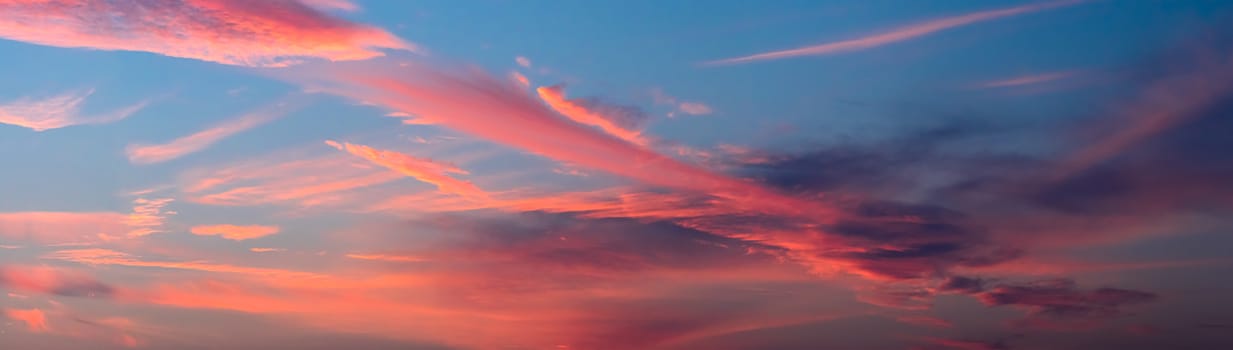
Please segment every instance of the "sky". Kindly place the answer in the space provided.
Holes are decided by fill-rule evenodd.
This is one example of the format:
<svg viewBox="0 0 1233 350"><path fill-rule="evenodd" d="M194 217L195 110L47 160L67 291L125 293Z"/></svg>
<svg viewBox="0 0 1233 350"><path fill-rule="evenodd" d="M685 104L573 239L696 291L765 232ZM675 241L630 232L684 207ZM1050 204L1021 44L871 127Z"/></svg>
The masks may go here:
<svg viewBox="0 0 1233 350"><path fill-rule="evenodd" d="M1225 1L1038 0L942 1L704 1L0 0L0 349L915 349L1233 349L1233 137L1233 3Z"/></svg>

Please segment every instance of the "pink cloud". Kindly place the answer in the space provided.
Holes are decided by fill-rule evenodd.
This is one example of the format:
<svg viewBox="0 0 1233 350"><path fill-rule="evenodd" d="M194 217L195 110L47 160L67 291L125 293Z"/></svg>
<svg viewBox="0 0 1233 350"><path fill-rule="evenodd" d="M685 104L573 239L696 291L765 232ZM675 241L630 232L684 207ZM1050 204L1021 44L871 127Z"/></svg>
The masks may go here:
<svg viewBox="0 0 1233 350"><path fill-rule="evenodd" d="M1055 176L1060 181L1115 156L1147 139L1203 114L1203 109L1218 103L1231 91L1230 84L1233 80L1233 62L1227 54L1222 57L1208 57L1187 63L1190 69L1158 80L1149 86L1133 101L1118 108L1115 114L1096 126L1111 131L1068 157Z"/></svg>
<svg viewBox="0 0 1233 350"><path fill-rule="evenodd" d="M656 186L702 192L741 202L755 210L824 217L830 211L830 207L777 192L747 181L735 178L677 160L610 136L600 131L559 116L515 83L493 77L477 69L437 70L422 64L404 65L379 60L304 69L293 68L276 73L281 77L314 86L328 86L327 91L414 115L440 125L505 145L571 164L601 170Z"/></svg>
<svg viewBox="0 0 1233 350"><path fill-rule="evenodd" d="M148 101L140 102L105 113L96 115L84 115L80 110L86 99L95 91L89 90L67 92L63 94L40 99L24 98L0 104L0 124L8 124L27 128L37 131L44 131L76 125L87 125L112 123L126 118L146 107Z"/></svg>
<svg viewBox="0 0 1233 350"><path fill-rule="evenodd" d="M679 110L684 113L692 115L704 115L712 113L712 109L708 106L704 104L695 102L683 102L678 105Z"/></svg>
<svg viewBox="0 0 1233 350"><path fill-rule="evenodd" d="M47 323L46 316L42 310L36 309L4 309L4 315L13 320L20 321L26 324L27 328L30 332L41 333L51 331Z"/></svg>
<svg viewBox="0 0 1233 350"><path fill-rule="evenodd" d="M34 242L56 244L86 242L96 241L100 235L119 236L124 234L132 229L126 222L127 216L121 213L103 212L10 212L0 214L0 237Z"/></svg>
<svg viewBox="0 0 1233 350"><path fill-rule="evenodd" d="M675 116L677 112L684 113L690 115L704 115L713 113L713 109L709 106L701 102L681 101L675 97L668 95L661 89L655 88L650 91L653 100L656 104L672 106L675 110L667 115L671 117Z"/></svg>
<svg viewBox="0 0 1233 350"><path fill-rule="evenodd" d="M613 136L634 144L645 146L648 141L641 136L641 132L622 125L629 125L634 124L638 121L628 121L630 117L623 115L625 111L612 108L595 108L594 104L590 105L581 100L565 98L564 86L559 86L540 87L536 90L540 98L554 110L561 114L578 123L596 127Z"/></svg>
<svg viewBox="0 0 1233 350"><path fill-rule="evenodd" d="M254 267L204 261L146 260L130 254L108 249L91 248L87 249L73 249L56 251L43 256L43 258L73 262L90 265L107 265L200 271L241 276L264 278L277 278L301 281L322 278L322 274L307 272L273 268Z"/></svg>
<svg viewBox="0 0 1233 350"><path fill-rule="evenodd" d="M284 102L279 102L250 113L223 122L205 130L185 136L164 144L137 144L129 145L126 149L126 153L130 161L135 164L149 164L167 161L200 151L226 138L236 134L272 121L283 116L292 111L294 107Z"/></svg>
<svg viewBox="0 0 1233 350"><path fill-rule="evenodd" d="M426 259L414 256L400 255L376 254L368 254L353 253L344 255L348 258L362 260L382 261L389 262L422 262L427 261Z"/></svg>
<svg viewBox="0 0 1233 350"><path fill-rule="evenodd" d="M531 60L523 56L519 56L515 57L515 62L519 65L525 68L529 68L533 65L532 64Z"/></svg>
<svg viewBox="0 0 1233 350"><path fill-rule="evenodd" d="M486 193L472 183L454 178L448 174L455 174L464 175L469 173L453 165L409 156L401 153L385 150L378 150L367 146L331 141L326 141L327 144L335 148L365 159L386 168L435 186L442 191L463 196L474 197L487 197Z"/></svg>
<svg viewBox="0 0 1233 350"><path fill-rule="evenodd" d="M248 225L233 225L225 224L223 225L211 225L195 226L190 229L191 234L206 236L219 236L225 239L232 240L246 240L258 238L276 234L281 230L276 226Z"/></svg>
<svg viewBox="0 0 1233 350"><path fill-rule="evenodd" d="M139 237L151 234L164 232L162 228L168 216L177 214L176 212L164 210L164 207L175 200L171 198L158 198L152 199L138 198L133 201L133 207L132 212L125 217L124 221L130 228L126 234L129 237Z"/></svg>
<svg viewBox="0 0 1233 350"><path fill-rule="evenodd" d="M785 50L768 52L707 62L708 65L724 65L807 56L823 55L864 50L904 41L924 36L945 30L977 23L1050 9L1078 4L1083 0L1061 0L972 13L933 20L898 28L877 34L840 41Z"/></svg>
<svg viewBox="0 0 1233 350"><path fill-rule="evenodd" d="M275 204L303 207L314 207L340 205L357 200L356 192L404 178L404 175L375 166L349 155L316 155L310 156L298 153L281 152L223 165L198 167L185 172L179 181L182 192L188 195L187 200L195 203L230 206L245 206Z"/></svg>
<svg viewBox="0 0 1233 350"><path fill-rule="evenodd" d="M252 66L284 66L312 58L336 61L360 60L384 55L379 49L414 50L414 46L379 28L353 23L319 11L310 5L345 9L354 6L345 1L317 1L275 0L255 2L242 0L193 0L165 2L86 0L24 0L0 3L0 38L58 47L151 52L167 56L202 60L226 64Z"/></svg>
<svg viewBox="0 0 1233 350"><path fill-rule="evenodd" d="M110 296L114 289L84 274L75 271L46 266L6 266L0 265L0 287L19 291L77 297L103 297Z"/></svg>

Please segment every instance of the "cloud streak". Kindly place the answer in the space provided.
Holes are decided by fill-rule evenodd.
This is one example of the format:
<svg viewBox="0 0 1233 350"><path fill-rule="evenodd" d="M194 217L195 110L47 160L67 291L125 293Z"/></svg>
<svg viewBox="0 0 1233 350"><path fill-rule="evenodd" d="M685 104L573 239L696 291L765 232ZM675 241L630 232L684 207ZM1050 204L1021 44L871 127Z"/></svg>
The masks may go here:
<svg viewBox="0 0 1233 350"><path fill-rule="evenodd" d="M326 86L326 91L413 115L440 125L488 140L560 161L605 171L655 186L707 193L742 203L757 210L772 211L794 215L825 216L832 208L771 190L746 181L677 160L611 136L601 131L561 117L515 83L494 77L478 69L468 68L457 70L439 69L423 64L400 65L396 62L372 60L364 62L305 68L296 67L276 72L279 77L312 86Z"/></svg>
<svg viewBox="0 0 1233 350"><path fill-rule="evenodd" d="M151 52L167 56L246 66L283 66L297 63L306 59L321 59L335 61L360 60L384 55L380 49L414 50L414 46L379 28L353 23L324 13L308 4L348 8L350 2L281 0L255 2L240 0L137 1L133 0L23 0L0 2L0 38L57 47Z"/></svg>
<svg viewBox="0 0 1233 350"><path fill-rule="evenodd" d="M337 149L365 159L388 169L438 187L441 191L467 197L475 197L480 198L487 197L486 193L472 183L451 177L449 174L465 175L469 173L453 165L414 157L392 151L375 149L367 146L331 141L325 141L329 145Z"/></svg>
<svg viewBox="0 0 1233 350"><path fill-rule="evenodd" d="M0 214L0 237L17 240L51 244L56 244L90 242L98 240L100 235L121 236L132 229L126 222L128 217L123 213L103 212L9 212Z"/></svg>
<svg viewBox="0 0 1233 350"><path fill-rule="evenodd" d="M826 55L870 49L913 39L946 30L992 20L1078 4L1083 0L1062 0L972 13L927 21L890 30L882 33L845 40L778 51L767 52L744 56L705 62L706 65L729 65L807 56Z"/></svg>
<svg viewBox="0 0 1233 350"><path fill-rule="evenodd" d="M980 86L986 88L1001 88L1016 87L1039 84L1051 82L1068 78L1074 75L1074 72L1051 72L1038 74L1021 76L1000 80L992 81L981 84Z"/></svg>
<svg viewBox="0 0 1233 350"><path fill-rule="evenodd" d="M299 106L284 101L273 104L223 122L205 130L182 137L163 144L131 144L126 149L126 154L130 162L136 164L153 164L167 161L200 151L224 139L252 128L268 123L285 115L295 110Z"/></svg>
<svg viewBox="0 0 1233 350"><path fill-rule="evenodd" d="M280 228L276 226L250 225L236 225L225 224L221 225L207 225L195 226L190 229L191 234L206 236L218 236L225 239L239 241L259 238L272 235L279 233Z"/></svg>
<svg viewBox="0 0 1233 350"><path fill-rule="evenodd" d="M60 95L37 99L28 97L0 104L0 124L8 124L26 128L36 131L44 131L78 125L90 125L105 124L119 121L128 117L146 107L148 101L140 102L97 115L84 115L81 110L87 98L94 93L93 89L67 92Z"/></svg>
<svg viewBox="0 0 1233 350"><path fill-rule="evenodd" d="M645 116L636 110L603 104L593 101L565 98L564 86L556 86L540 87L536 89L540 98L554 110L574 121L582 124L596 127L613 136L637 145L646 146L647 141L638 130L631 128L644 120Z"/></svg>

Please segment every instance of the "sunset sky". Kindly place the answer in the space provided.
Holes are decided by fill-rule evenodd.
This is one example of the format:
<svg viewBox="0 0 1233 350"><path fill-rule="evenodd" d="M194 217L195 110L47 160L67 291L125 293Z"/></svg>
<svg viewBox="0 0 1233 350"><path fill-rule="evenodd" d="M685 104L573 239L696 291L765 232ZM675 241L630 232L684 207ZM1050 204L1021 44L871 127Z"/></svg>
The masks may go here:
<svg viewBox="0 0 1233 350"><path fill-rule="evenodd" d="M0 349L458 349L624 350L629 349L960 349L1233 349L1233 101L1233 1L1035 0L943 1L865 0L560 0L0 0Z"/></svg>

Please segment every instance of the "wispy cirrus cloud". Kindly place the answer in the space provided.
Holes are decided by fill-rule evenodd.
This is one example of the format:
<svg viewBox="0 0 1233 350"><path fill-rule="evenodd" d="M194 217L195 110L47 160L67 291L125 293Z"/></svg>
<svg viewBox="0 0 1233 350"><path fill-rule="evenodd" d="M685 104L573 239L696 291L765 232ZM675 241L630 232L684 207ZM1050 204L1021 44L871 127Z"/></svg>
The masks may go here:
<svg viewBox="0 0 1233 350"><path fill-rule="evenodd" d="M137 198L132 201L133 207L132 212L124 218L124 223L130 227L126 235L131 238L144 236L156 233L165 232L163 226L168 216L178 214L174 211L164 210L164 207L173 202L173 198Z"/></svg>
<svg viewBox="0 0 1233 350"><path fill-rule="evenodd" d="M596 127L613 136L635 144L645 146L648 142L637 128L647 117L635 108L631 107L609 105L597 100L577 99L569 99L565 97L564 85L537 87L537 93L552 109L576 122Z"/></svg>
<svg viewBox="0 0 1233 350"><path fill-rule="evenodd" d="M523 67L525 68L529 68L532 66L532 62L529 58L522 56L517 56L516 58L515 56L515 61L518 65Z"/></svg>
<svg viewBox="0 0 1233 350"><path fill-rule="evenodd" d="M379 28L355 23L325 13L313 7L352 9L355 5L347 1L320 1L278 0L254 2L241 0L146 1L68 0L24 0L0 2L0 38L57 47L150 52L168 56L195 59L226 64L252 66L286 66L307 59L322 59L334 61L360 60L384 55L380 49L415 50L414 46Z"/></svg>
<svg viewBox="0 0 1233 350"><path fill-rule="evenodd" d="M427 159L417 158L393 151L376 149L366 146L327 140L326 143L332 147L362 158L388 169L438 187L441 191L463 196L480 198L487 197L487 193L468 181L460 180L448 175L453 174L465 175L469 173L453 165Z"/></svg>
<svg viewBox="0 0 1233 350"><path fill-rule="evenodd" d="M340 204L358 199L353 197L354 192L402 179L405 175L379 167L347 154L310 155L299 152L277 152L233 163L193 168L183 174L179 182L181 191L187 195L186 201L203 204L229 206L246 206L272 204L302 207L314 207Z"/></svg>
<svg viewBox="0 0 1233 350"><path fill-rule="evenodd" d="M8 212L0 214L0 237L16 240L50 244L58 244L88 242L97 241L101 235L114 236L121 236L133 228L126 223L127 216L123 213L109 212Z"/></svg>
<svg viewBox="0 0 1233 350"><path fill-rule="evenodd" d="M651 96L655 104L667 105L671 106L675 109L667 115L674 118L678 112L690 115L706 115L715 112L710 106L701 102L691 101L683 101L673 96L669 95L659 88L650 89Z"/></svg>
<svg viewBox="0 0 1233 350"><path fill-rule="evenodd" d="M379 254L350 253L345 255L348 258L360 260L380 261L387 262L424 262L429 260L420 257L405 255Z"/></svg>
<svg viewBox="0 0 1233 350"><path fill-rule="evenodd" d="M1100 121L1099 128L1111 130L1070 156L1056 174L1056 178L1064 179L1089 169L1149 139L1188 121L1206 116L1207 109L1224 102L1233 91L1233 55L1223 54L1201 53L1194 58L1187 60L1181 69L1159 78L1143 89L1138 98L1119 107L1109 118Z"/></svg>
<svg viewBox="0 0 1233 350"><path fill-rule="evenodd" d="M62 250L49 253L43 256L44 259L52 259L91 265L107 265L200 271L224 274L234 274L240 276L281 278L307 280L321 277L321 274L283 269L254 267L203 261L149 260L123 252L108 249L96 248L89 248L85 249L76 249Z"/></svg>
<svg viewBox="0 0 1233 350"><path fill-rule="evenodd" d="M230 240L246 240L259 238L276 234L280 232L279 226L253 225L236 225L224 224L222 225L201 225L192 227L190 231L192 234L204 236L218 236Z"/></svg>
<svg viewBox="0 0 1233 350"><path fill-rule="evenodd" d="M1069 78L1075 75L1075 72L1067 71L1051 72L1027 75L986 82L979 85L982 87L987 88L1003 88L1024 86L1047 83Z"/></svg>
<svg viewBox="0 0 1233 350"><path fill-rule="evenodd" d="M128 117L146 107L149 101L144 101L97 115L86 115L81 110L83 105L89 96L93 94L95 90L70 91L59 95L41 98L33 98L27 97L0 104L0 124L8 124L23 127L37 131L44 131L76 125L104 124L119 121Z"/></svg>
<svg viewBox="0 0 1233 350"><path fill-rule="evenodd" d="M984 11L937 19L893 29L885 32L851 39L778 51L767 52L744 56L705 62L706 65L728 65L806 56L824 55L864 50L917 38L945 30L988 21L1061 7L1075 5L1084 0L1062 0Z"/></svg>
<svg viewBox="0 0 1233 350"><path fill-rule="evenodd" d="M299 105L292 102L280 101L218 124L205 130L182 137L163 144L131 144L126 149L126 154L130 162L136 164L148 164L164 162L200 151L228 137L275 120L295 110Z"/></svg>
<svg viewBox="0 0 1233 350"><path fill-rule="evenodd" d="M498 143L568 163L600 170L640 181L648 185L707 193L745 203L751 208L818 217L825 216L832 208L814 201L807 201L733 177L678 160L608 135L600 130L561 117L515 83L497 78L475 68L451 69L422 64L404 65L383 59L324 66L301 66L277 72L278 77L312 86L325 86L324 91L379 105L389 109L418 116L431 122Z"/></svg>

